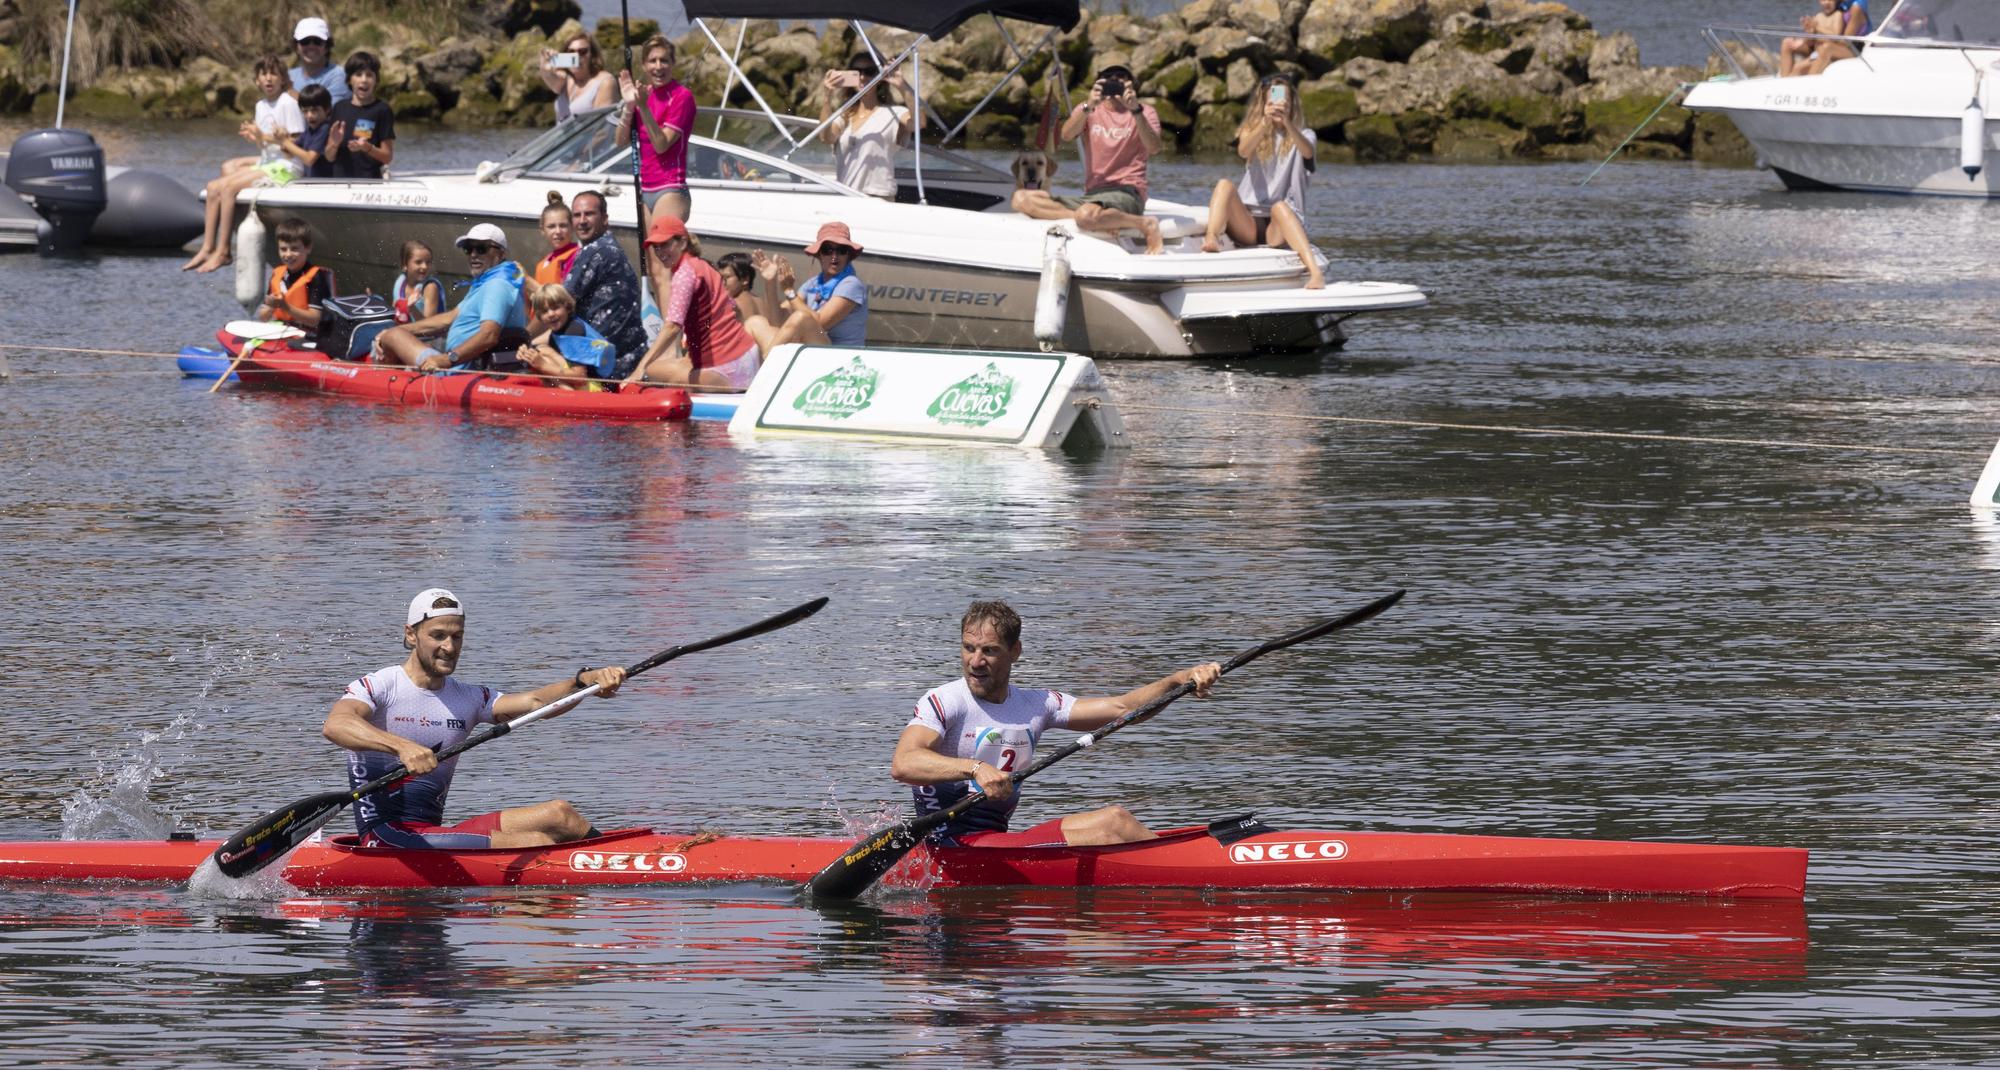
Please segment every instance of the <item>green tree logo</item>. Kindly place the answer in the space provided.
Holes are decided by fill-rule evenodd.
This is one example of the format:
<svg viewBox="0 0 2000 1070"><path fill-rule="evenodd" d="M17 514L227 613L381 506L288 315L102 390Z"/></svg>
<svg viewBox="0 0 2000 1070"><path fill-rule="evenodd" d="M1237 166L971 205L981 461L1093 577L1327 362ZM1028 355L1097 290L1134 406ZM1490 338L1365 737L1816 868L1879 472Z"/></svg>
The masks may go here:
<svg viewBox="0 0 2000 1070"><path fill-rule="evenodd" d="M857 356L847 365L837 368L810 383L794 400L793 408L806 415L836 419L847 419L869 406L878 385L881 373L867 365Z"/></svg>
<svg viewBox="0 0 2000 1070"><path fill-rule="evenodd" d="M927 414L942 424L969 427L982 427L1005 415L1015 392L1016 381L989 362L982 371L946 388L928 407Z"/></svg>

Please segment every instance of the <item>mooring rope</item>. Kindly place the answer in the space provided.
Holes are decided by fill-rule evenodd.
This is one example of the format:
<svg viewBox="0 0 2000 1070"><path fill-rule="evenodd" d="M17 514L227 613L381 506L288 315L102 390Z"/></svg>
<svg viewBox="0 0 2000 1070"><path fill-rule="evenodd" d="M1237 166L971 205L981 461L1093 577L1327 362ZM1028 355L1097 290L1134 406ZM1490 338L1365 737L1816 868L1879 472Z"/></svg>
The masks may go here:
<svg viewBox="0 0 2000 1070"><path fill-rule="evenodd" d="M1561 437L1616 439L1642 441L1812 449L1921 455L1962 456L1985 456L1987 451L1896 446L1800 440L1699 436L1584 430L1578 429L1333 416L1265 411L1243 411L1196 407L1120 404L1120 410L1135 412L1174 412L1237 418L1248 416L1267 419L1440 430L1471 431Z"/></svg>
<svg viewBox="0 0 2000 1070"><path fill-rule="evenodd" d="M1593 431L1579 429L1334 416L1250 410L1228 410L1190 406L1127 404L1117 406L1123 411L1196 414L1230 419L1253 418L1404 428L1696 444L1767 447L1931 456L1987 456L1987 451L1830 442L1824 441L1677 435L1631 432ZM0 343L0 350L31 350L79 354L178 359L181 353L90 348L37 344ZM100 376L104 373L35 371L27 375L32 378Z"/></svg>

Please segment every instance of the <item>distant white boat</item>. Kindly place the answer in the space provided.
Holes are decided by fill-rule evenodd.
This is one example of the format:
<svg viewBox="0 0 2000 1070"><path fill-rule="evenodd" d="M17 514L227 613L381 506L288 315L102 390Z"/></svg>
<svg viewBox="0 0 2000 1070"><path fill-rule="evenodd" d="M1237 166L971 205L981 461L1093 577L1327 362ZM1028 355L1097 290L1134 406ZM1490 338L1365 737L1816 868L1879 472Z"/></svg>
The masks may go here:
<svg viewBox="0 0 2000 1070"><path fill-rule="evenodd" d="M1856 56L1835 61L1817 75L1779 77L1767 64L1784 38L1806 36L1795 30L1711 28L1704 33L1731 72L1693 87L1684 104L1693 111L1726 114L1757 150L1760 161L1792 189L1831 189L1976 197L2000 197L2000 184L1987 160L2000 145L1991 116L2000 104L2000 5L1991 0L1901 0L1873 32L1862 38L1825 37L1821 40L1848 42L1859 50Z"/></svg>

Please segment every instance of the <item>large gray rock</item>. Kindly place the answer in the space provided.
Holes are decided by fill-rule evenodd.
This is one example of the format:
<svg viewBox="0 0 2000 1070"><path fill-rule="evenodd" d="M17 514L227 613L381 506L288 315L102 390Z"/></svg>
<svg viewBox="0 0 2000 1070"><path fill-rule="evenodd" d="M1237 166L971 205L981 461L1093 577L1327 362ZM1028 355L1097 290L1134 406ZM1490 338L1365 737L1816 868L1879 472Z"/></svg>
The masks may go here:
<svg viewBox="0 0 2000 1070"><path fill-rule="evenodd" d="M1289 52L1293 45L1293 32L1298 16L1289 14L1280 0L1195 0L1179 10L1178 17L1193 33L1215 25L1232 26L1264 40L1280 53ZM1300 4L1296 8L1301 14L1305 8Z"/></svg>
<svg viewBox="0 0 2000 1070"><path fill-rule="evenodd" d="M1297 45L1300 61L1318 74L1340 67L1352 58L1363 57L1403 62L1432 36L1432 21L1427 0L1313 0L1298 24Z"/></svg>
<svg viewBox="0 0 2000 1070"><path fill-rule="evenodd" d="M1217 25L1195 32L1192 40L1194 55L1206 71L1219 74L1238 61L1247 60L1261 70L1269 68L1276 56L1268 42L1245 31L1234 27Z"/></svg>
<svg viewBox="0 0 2000 1070"><path fill-rule="evenodd" d="M1362 113L1397 115L1409 112L1445 114L1460 95L1498 96L1517 95L1523 91L1508 73L1484 58L1464 51L1446 50L1433 55L1430 62L1420 65L1385 64L1364 58L1353 60L1340 72L1356 90L1356 99Z"/></svg>

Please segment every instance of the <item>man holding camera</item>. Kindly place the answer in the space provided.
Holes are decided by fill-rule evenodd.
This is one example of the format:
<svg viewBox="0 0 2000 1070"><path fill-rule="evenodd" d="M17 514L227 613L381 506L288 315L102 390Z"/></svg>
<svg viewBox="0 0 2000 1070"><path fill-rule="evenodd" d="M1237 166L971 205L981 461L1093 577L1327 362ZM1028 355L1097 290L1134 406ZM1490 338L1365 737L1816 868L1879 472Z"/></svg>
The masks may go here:
<svg viewBox="0 0 2000 1070"><path fill-rule="evenodd" d="M1083 135L1082 153L1085 167L1085 193L1080 197L1054 196L1041 189L1017 189L1012 196L1012 208L1032 218L1050 220L1074 218L1081 229L1107 234L1136 229L1144 236L1148 255L1164 251L1158 222L1143 214L1147 195L1147 160L1162 148L1161 127L1156 110L1138 100L1135 81L1128 67L1113 63L1101 69L1087 100L1073 111L1059 130L1059 140L1066 142Z"/></svg>

